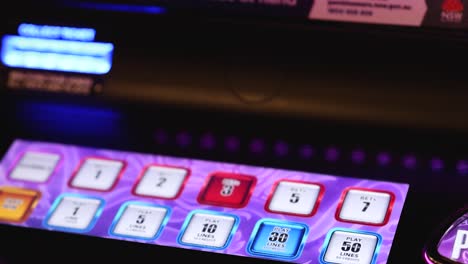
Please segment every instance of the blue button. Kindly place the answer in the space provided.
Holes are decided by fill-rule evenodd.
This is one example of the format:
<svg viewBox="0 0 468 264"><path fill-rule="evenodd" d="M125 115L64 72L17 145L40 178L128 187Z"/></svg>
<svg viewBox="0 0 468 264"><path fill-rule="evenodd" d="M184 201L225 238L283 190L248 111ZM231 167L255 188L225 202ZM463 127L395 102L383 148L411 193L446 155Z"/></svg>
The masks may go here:
<svg viewBox="0 0 468 264"><path fill-rule="evenodd" d="M281 221L268 219L265 219L258 221L250 238L247 250L249 254L281 259L295 259L301 254L308 232L308 226L304 224L286 221Z"/></svg>

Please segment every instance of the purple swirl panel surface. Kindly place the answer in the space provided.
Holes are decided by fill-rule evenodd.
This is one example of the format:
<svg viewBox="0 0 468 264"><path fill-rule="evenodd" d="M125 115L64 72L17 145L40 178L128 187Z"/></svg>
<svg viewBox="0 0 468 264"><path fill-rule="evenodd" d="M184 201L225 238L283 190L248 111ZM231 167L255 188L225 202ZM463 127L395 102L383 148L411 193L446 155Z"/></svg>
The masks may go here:
<svg viewBox="0 0 468 264"><path fill-rule="evenodd" d="M353 263L386 263L392 244L409 186L403 183L387 182L254 166L158 155L109 150L43 142L16 140L10 147L0 164L0 187L12 187L39 191L41 196L37 204L25 220L15 222L2 219L4 223L30 228L72 231L74 227L82 230L86 235L197 250L257 258L275 259L297 263L346 263L354 258ZM115 223L115 215L125 215L125 210L118 210L127 202L134 203L132 209L141 212L139 205L151 204L162 207L146 213L156 215L161 212L169 212L166 220L160 220L161 231L148 239L139 239L134 230L127 235L117 236L109 230ZM80 221L67 216L69 226L61 229L54 227L61 211L65 212L65 201L61 206L56 200L63 195L76 195L102 199L103 205L100 211L91 204L86 208L94 212L95 222L87 228L80 226ZM142 175L150 164L170 169L162 172L172 177L187 177L177 182L182 188L176 196L166 190L159 193L160 198L151 197L151 188L134 188L144 178L150 184L165 186L160 182L151 182L151 175ZM99 170L95 176L98 190L82 187L89 183L85 166ZM199 238L203 233L193 231L198 221L202 221L206 238ZM51 175L27 174L28 170L51 171ZM112 177L111 167L115 169L115 182L107 182L98 177ZM217 234L213 223L228 229L223 235ZM28 153L36 153L30 163L21 158ZM39 160L48 166L30 166ZM205 213L213 212L208 226ZM310 209L305 201L316 201ZM359 239L363 239L364 244L355 245ZM185 168L189 173L185 176L184 171L176 168ZM200 198L203 188L208 188L204 195ZM139 216L136 223L146 220ZM71 198L69 203L80 204ZM53 157L61 157L55 164ZM41 154L51 154L56 156L48 157ZM23 171L15 171L19 165ZM292 210L282 214L281 210ZM303 201L303 205L294 207ZM85 162L91 156L91 161Z"/></svg>

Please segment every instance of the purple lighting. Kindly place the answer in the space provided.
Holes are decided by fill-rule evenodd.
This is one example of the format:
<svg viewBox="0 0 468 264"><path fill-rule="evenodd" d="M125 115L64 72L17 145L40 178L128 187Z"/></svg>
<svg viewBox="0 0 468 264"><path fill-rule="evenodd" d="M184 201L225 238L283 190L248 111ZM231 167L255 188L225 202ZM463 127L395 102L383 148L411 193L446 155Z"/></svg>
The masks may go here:
<svg viewBox="0 0 468 264"><path fill-rule="evenodd" d="M359 150L354 150L351 155L351 158L354 163L359 164L363 163L365 160L365 154L363 150L357 149Z"/></svg>
<svg viewBox="0 0 468 264"><path fill-rule="evenodd" d="M468 162L464 160L460 160L457 164L457 169L459 173L464 174L468 173Z"/></svg>
<svg viewBox="0 0 468 264"><path fill-rule="evenodd" d="M191 137L189 133L185 132L180 132L176 137L177 144L182 147L186 147L190 145L191 143Z"/></svg>
<svg viewBox="0 0 468 264"><path fill-rule="evenodd" d="M238 150L240 146L240 141L237 137L231 136L229 137L227 137L225 141L225 146L228 151L232 151L233 152Z"/></svg>
<svg viewBox="0 0 468 264"><path fill-rule="evenodd" d="M314 152L313 148L309 145L305 145L300 148L299 153L302 158L307 159L311 158L313 156Z"/></svg>
<svg viewBox="0 0 468 264"><path fill-rule="evenodd" d="M326 149L325 155L325 159L328 161L337 161L339 157L339 152L337 148L334 147L330 147Z"/></svg>
<svg viewBox="0 0 468 264"><path fill-rule="evenodd" d="M209 133L207 133L201 137L200 143L202 148L207 149L213 149L215 147L216 143L216 141L213 135Z"/></svg>
<svg viewBox="0 0 468 264"><path fill-rule="evenodd" d="M268 239L259 223L267 218L276 218L274 226L289 230L291 226L302 226L307 230L291 232L290 236L281 236L293 242L287 245L304 248L294 259L294 263L316 263L320 259L325 239L331 235L330 230L339 230L350 233L373 233L379 239L372 262L378 264L386 263L396 232L396 228L386 228L398 226L409 188L408 184L309 172L206 160L199 160L187 157L177 157L106 149L102 149L42 142L15 140L0 161L0 191L12 197L20 192L41 192L40 202L21 223L13 222L8 223L26 231L30 228L53 232L81 233L89 237L127 241L146 245L150 251L153 244L175 249L183 249L182 238L189 235L191 221L197 218L196 213L208 220L213 222L219 219L233 219L233 226L225 228L227 241L223 250L202 244L194 244L193 249L210 253L236 257L257 257L260 262L264 256L250 254L251 243L255 239L262 240L267 243ZM394 195L391 212L382 227L371 228L359 224L353 225L354 231L348 230L347 225L335 217L340 195L352 186L357 186L367 189L379 188ZM123 173L117 177L115 188L110 191L93 192L77 189L69 183L70 176L82 168L81 161L90 157L102 157L109 160L128 162ZM320 208L311 218L304 214L289 214L294 208L290 205L283 206L280 212L266 211L264 206L276 203L272 196L266 199L266 195L281 182L291 182L291 184L305 184L310 181L317 183L320 188L319 200ZM36 181L22 181L20 185L10 170L24 167L20 162L26 152L33 152L37 155L58 154L61 159L61 164L50 176L51 181L38 185ZM240 208L230 209L232 204L225 202L213 207L209 202L224 197L216 185L204 184L209 177L219 177L220 183L245 184L244 179L257 178L253 184L248 183L245 192L249 192L248 202ZM117 224L133 225L134 221L125 223L126 216L133 214L132 207L144 214L156 214L154 210L165 209L155 238L144 236L140 229L129 234L118 231ZM50 219L64 208L68 210L75 210L73 203L77 201L85 205L99 201L98 213L89 212L92 219L88 227L75 226L62 228L60 223L54 224ZM152 190L165 181L147 181L146 172L149 167L158 175L178 177L182 182L174 191L178 192L173 200L158 196L146 196L141 190ZM271 251L271 262L285 261L284 256ZM199 193L211 193L201 201L193 196ZM192 146L199 143L200 137L190 133L192 137ZM169 130L171 142L176 143L176 135L181 131L177 131L173 134ZM269 147L268 141L259 140L262 146ZM62 203L64 198L73 202L69 205ZM93 181L90 185L93 189L98 185ZM324 190L327 195L321 200ZM290 201L290 196L285 196L286 201ZM307 226L312 230L310 236ZM52 163L44 163L45 167ZM184 175L182 179L178 175Z"/></svg>
<svg viewBox="0 0 468 264"><path fill-rule="evenodd" d="M158 129L155 133L155 141L159 144L163 144L167 143L168 139L168 135L167 134L164 130Z"/></svg>
<svg viewBox="0 0 468 264"><path fill-rule="evenodd" d="M289 150L288 144L282 141L280 141L276 143L275 148L275 153L279 156L286 156L288 154Z"/></svg>
<svg viewBox="0 0 468 264"><path fill-rule="evenodd" d="M263 141L259 139L255 139L251 141L250 148L251 152L256 153L260 153L264 151L265 146Z"/></svg>
<svg viewBox="0 0 468 264"><path fill-rule="evenodd" d="M424 258L427 264L434 264L434 261L433 263L425 251L424 253Z"/></svg>
<svg viewBox="0 0 468 264"><path fill-rule="evenodd" d="M391 161L391 159L390 155L386 152L382 152L377 155L377 161L379 165L384 166L388 165Z"/></svg>
<svg viewBox="0 0 468 264"><path fill-rule="evenodd" d="M403 158L403 165L406 167L404 168L413 169L416 167L417 162L416 157L415 157L412 155L408 155Z"/></svg>
<svg viewBox="0 0 468 264"><path fill-rule="evenodd" d="M431 167L433 171L439 171L443 169L444 168L444 164L442 160L439 158L433 158L431 161Z"/></svg>

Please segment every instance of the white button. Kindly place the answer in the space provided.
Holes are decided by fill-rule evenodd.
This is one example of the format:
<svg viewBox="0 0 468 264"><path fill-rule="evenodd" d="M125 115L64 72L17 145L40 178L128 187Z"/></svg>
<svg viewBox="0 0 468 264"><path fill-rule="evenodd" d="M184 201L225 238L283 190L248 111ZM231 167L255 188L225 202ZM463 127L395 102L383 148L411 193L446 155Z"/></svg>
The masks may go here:
<svg viewBox="0 0 468 264"><path fill-rule="evenodd" d="M211 214L207 213L195 213L191 217L187 226L183 233L182 237L180 241L184 244L195 245L205 247L221 248L226 247L236 220L233 216Z"/></svg>
<svg viewBox="0 0 468 264"><path fill-rule="evenodd" d="M111 189L114 185L118 177L121 172L124 165L123 161L112 160L93 158L87 158L84 162L79 169L77 173L73 178L71 184L72 187L91 189L102 191L107 191Z"/></svg>
<svg viewBox="0 0 468 264"><path fill-rule="evenodd" d="M339 215L340 220L362 223L373 224L384 224L390 204L391 198L390 193L355 189L349 189L347 192L340 210Z"/></svg>
<svg viewBox="0 0 468 264"><path fill-rule="evenodd" d="M301 215L311 215L316 205L317 199L319 195L321 190L320 186L315 184L295 182L285 181L281 181L277 186L271 199L269 203L268 208L270 211Z"/></svg>
<svg viewBox="0 0 468 264"><path fill-rule="evenodd" d="M121 215L116 225L112 232L113 234L118 235L141 238L147 239L151 239L155 238L167 214L168 209L161 207L150 206L146 205L134 204L129 204L125 206Z"/></svg>
<svg viewBox="0 0 468 264"><path fill-rule="evenodd" d="M98 210L103 203L101 200L93 198L85 198L73 196L63 196L54 210L47 221L47 225L53 227L57 227L67 229L74 229L83 231L92 227L90 224L96 217Z"/></svg>
<svg viewBox="0 0 468 264"><path fill-rule="evenodd" d="M54 171L60 159L60 155L49 153L35 152L29 151L24 154L11 173L10 178L17 180L22 180L40 183L46 182L51 175Z"/></svg>
<svg viewBox="0 0 468 264"><path fill-rule="evenodd" d="M378 237L370 234L358 233L343 231L333 231L324 255L324 260L326 263L343 264L347 264L351 263L356 264L368 264L372 263L378 241Z"/></svg>
<svg viewBox="0 0 468 264"><path fill-rule="evenodd" d="M189 172L186 169L180 168L157 166L150 166L144 173L136 187L134 191L136 195L148 196L164 198L168 199L172 199L176 197L179 193L184 182Z"/></svg>

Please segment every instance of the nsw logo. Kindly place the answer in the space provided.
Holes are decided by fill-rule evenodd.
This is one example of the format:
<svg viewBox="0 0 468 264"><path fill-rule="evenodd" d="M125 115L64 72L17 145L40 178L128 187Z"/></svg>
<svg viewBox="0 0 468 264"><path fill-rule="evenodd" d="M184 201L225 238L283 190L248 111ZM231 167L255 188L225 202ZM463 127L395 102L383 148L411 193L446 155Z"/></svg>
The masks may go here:
<svg viewBox="0 0 468 264"><path fill-rule="evenodd" d="M463 18L464 6L462 0L444 0L442 4L441 9L442 10L440 20L445 23L461 23Z"/></svg>

